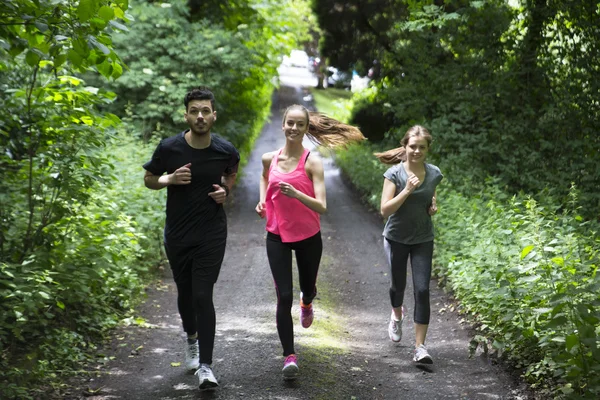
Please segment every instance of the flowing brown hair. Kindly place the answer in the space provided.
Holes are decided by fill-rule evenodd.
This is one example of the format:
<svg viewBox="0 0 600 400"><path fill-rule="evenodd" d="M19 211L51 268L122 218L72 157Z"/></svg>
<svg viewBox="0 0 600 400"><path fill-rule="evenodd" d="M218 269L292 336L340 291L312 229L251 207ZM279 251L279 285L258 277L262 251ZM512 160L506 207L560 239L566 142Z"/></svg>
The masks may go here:
<svg viewBox="0 0 600 400"><path fill-rule="evenodd" d="M311 141L315 144L331 148L338 147L344 147L353 142L359 142L366 139L358 128L341 122L326 115L319 112L309 111L305 106L295 104L289 107L284 111L283 120L284 124L288 112L291 110L299 110L305 113L308 121L308 130L306 134Z"/></svg>
<svg viewBox="0 0 600 400"><path fill-rule="evenodd" d="M402 146L397 148L374 154L383 164L397 164L402 161L406 161L406 151L405 147L412 137L421 137L426 139L429 148L433 140L433 139L429 131L424 127L420 125L415 125L409 128L400 142Z"/></svg>

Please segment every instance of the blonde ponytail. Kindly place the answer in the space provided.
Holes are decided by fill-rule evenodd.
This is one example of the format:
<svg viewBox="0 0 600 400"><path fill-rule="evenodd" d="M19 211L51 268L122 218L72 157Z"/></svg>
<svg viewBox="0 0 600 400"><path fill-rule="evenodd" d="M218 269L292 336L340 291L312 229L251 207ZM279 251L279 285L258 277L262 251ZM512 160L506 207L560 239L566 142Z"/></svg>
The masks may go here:
<svg viewBox="0 0 600 400"><path fill-rule="evenodd" d="M433 140L429 131L424 127L420 125L415 125L409 128L400 142L402 146L397 148L378 153L374 153L374 156L378 158L383 164L397 164L406 160L406 151L405 147L412 136L413 137L421 137L425 138L429 147Z"/></svg>
<svg viewBox="0 0 600 400"><path fill-rule="evenodd" d="M384 164L397 164L401 162L406 161L406 150L404 146L393 149L384 152L378 153L373 154Z"/></svg>

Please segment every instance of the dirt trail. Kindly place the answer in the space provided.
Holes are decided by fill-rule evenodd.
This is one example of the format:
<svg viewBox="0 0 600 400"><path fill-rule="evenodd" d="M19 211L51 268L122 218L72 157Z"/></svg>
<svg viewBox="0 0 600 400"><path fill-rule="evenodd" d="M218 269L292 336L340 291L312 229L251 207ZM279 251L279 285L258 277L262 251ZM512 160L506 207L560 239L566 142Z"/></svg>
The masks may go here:
<svg viewBox="0 0 600 400"><path fill-rule="evenodd" d="M372 399L509 399L514 385L510 377L480 358L468 359L469 336L454 313L440 313L447 300L432 282L432 318L427 344L436 363L429 369L419 369L411 361L414 336L412 325L412 287L407 287L406 304L409 314L402 343L395 345L387 338L387 323L390 311L388 296L388 278L381 237L383 224L380 218L361 204L357 196L343 181L331 159L325 158L328 212L322 219L324 255L318 282L319 294L315 302L315 322L310 329L300 328L298 306L294 305L295 331L301 376L294 383L281 380L282 353L275 327L275 292L266 258L264 224L253 211L258 199L258 179L261 169L261 154L282 147L281 112L288 104L303 102L300 88L283 87L274 97L272 122L266 125L228 205L229 235L227 252L220 277L215 289L215 302L217 313L217 334L214 356L214 371L222 387L212 392L198 392L196 376L184 373L183 366L176 366L183 358L183 339L176 307L174 286L168 276L157 286L149 289L148 299L138 312L154 327L132 327L121 329L110 347L104 350L106 356L115 358L98 368L98 377L77 382L66 398L99 400L112 399L253 399L303 400Z"/></svg>

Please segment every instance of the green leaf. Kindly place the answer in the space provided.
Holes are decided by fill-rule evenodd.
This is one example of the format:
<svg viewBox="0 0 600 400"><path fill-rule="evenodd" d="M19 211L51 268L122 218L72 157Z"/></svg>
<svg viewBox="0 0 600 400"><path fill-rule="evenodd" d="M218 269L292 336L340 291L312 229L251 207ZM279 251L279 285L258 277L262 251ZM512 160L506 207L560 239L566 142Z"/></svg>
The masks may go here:
<svg viewBox="0 0 600 400"><path fill-rule="evenodd" d="M98 15L107 22L114 18L115 13L112 7L104 6L103 6L98 10Z"/></svg>
<svg viewBox="0 0 600 400"><path fill-rule="evenodd" d="M549 322L546 326L546 327L551 328L557 328L557 327L565 325L568 321L568 319L566 317L562 316L558 316L549 321Z"/></svg>
<svg viewBox="0 0 600 400"><path fill-rule="evenodd" d="M109 55L111 51L107 46L99 42L94 38L93 37L90 41L93 46L97 48L105 55Z"/></svg>
<svg viewBox="0 0 600 400"><path fill-rule="evenodd" d="M38 54L32 50L28 50L30 51L27 51L25 58L28 65L32 66L32 67L37 65L40 60L40 58Z"/></svg>
<svg viewBox="0 0 600 400"><path fill-rule="evenodd" d="M44 23L37 21L34 24L38 29L41 32L46 32L48 29L48 25Z"/></svg>
<svg viewBox="0 0 600 400"><path fill-rule="evenodd" d="M116 7L115 9L114 7L114 12L116 17L120 19L125 19L125 16L123 11L120 7Z"/></svg>
<svg viewBox="0 0 600 400"><path fill-rule="evenodd" d="M42 291L38 291L39 295L45 299L50 299L50 297L48 293Z"/></svg>
<svg viewBox="0 0 600 400"><path fill-rule="evenodd" d="M527 246L522 250L520 258L522 261L534 248L534 246L532 245L528 245L530 246Z"/></svg>
<svg viewBox="0 0 600 400"><path fill-rule="evenodd" d="M63 75L64 76L59 76L61 83L68 83L72 85L77 86L81 84L82 82L82 80L78 78L73 76Z"/></svg>
<svg viewBox="0 0 600 400"><path fill-rule="evenodd" d="M128 9L128 0L115 0L115 4L117 4L120 8L124 10Z"/></svg>
<svg viewBox="0 0 600 400"><path fill-rule="evenodd" d="M539 275L528 275L530 276L526 276L522 278L521 277L521 281L527 282L529 283L537 281L542 277Z"/></svg>
<svg viewBox="0 0 600 400"><path fill-rule="evenodd" d="M87 41L82 38L78 38L78 39L73 41L72 46L73 44L73 50L74 50L83 57L87 57L89 53L89 46L87 42Z"/></svg>
<svg viewBox="0 0 600 400"><path fill-rule="evenodd" d="M65 309L65 307L64 303L58 300L57 299L56 305L61 309Z"/></svg>
<svg viewBox="0 0 600 400"><path fill-rule="evenodd" d="M567 395L572 395L570 394L574 393L574 388L573 390L572 385L573 384L569 383L561 387L560 389L563 393Z"/></svg>
<svg viewBox="0 0 600 400"><path fill-rule="evenodd" d="M65 54L58 54L54 59L54 64L55 68L58 68L63 65L67 58L67 55Z"/></svg>
<svg viewBox="0 0 600 400"><path fill-rule="evenodd" d="M105 60L106 61L102 63L97 65L96 67L99 73L108 78L112 75L113 69L112 64Z"/></svg>
<svg viewBox="0 0 600 400"><path fill-rule="evenodd" d="M566 337L566 343L565 341L566 347L566 349L569 351L575 346L579 344L579 339L577 335L578 334L571 334Z"/></svg>
<svg viewBox="0 0 600 400"><path fill-rule="evenodd" d="M555 257L551 259L551 261L560 266L564 266L564 261L563 257Z"/></svg>
<svg viewBox="0 0 600 400"><path fill-rule="evenodd" d="M113 68L113 72L111 76L113 79L117 79L121 76L123 72L123 68L122 67L119 63L115 62L112 63Z"/></svg>
<svg viewBox="0 0 600 400"><path fill-rule="evenodd" d="M82 116L81 119L81 121L85 124L92 127L94 120L88 116Z"/></svg>
<svg viewBox="0 0 600 400"><path fill-rule="evenodd" d="M77 8L77 13L78 17L81 22L85 22L89 20L94 14L96 3L94 0L80 0L79 4Z"/></svg>

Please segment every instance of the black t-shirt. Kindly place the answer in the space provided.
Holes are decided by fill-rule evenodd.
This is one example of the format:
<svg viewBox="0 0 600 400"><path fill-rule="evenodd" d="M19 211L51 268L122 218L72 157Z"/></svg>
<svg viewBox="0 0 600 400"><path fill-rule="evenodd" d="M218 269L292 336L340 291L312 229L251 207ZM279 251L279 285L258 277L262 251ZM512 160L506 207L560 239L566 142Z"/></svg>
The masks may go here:
<svg viewBox="0 0 600 400"><path fill-rule="evenodd" d="M168 185L167 190L166 223L165 228L165 240L172 243L195 245L208 240L214 243L225 242L227 234L227 225L226 216L222 205L215 202L207 193L214 191L213 184L220 184L222 175L237 172L240 157L238 152L233 145L221 137L211 134L211 145L204 149L195 149L188 144L183 132L175 136L161 140L150 161L142 166L153 175L160 175L172 173L179 168L191 162L192 183L185 185Z"/></svg>

